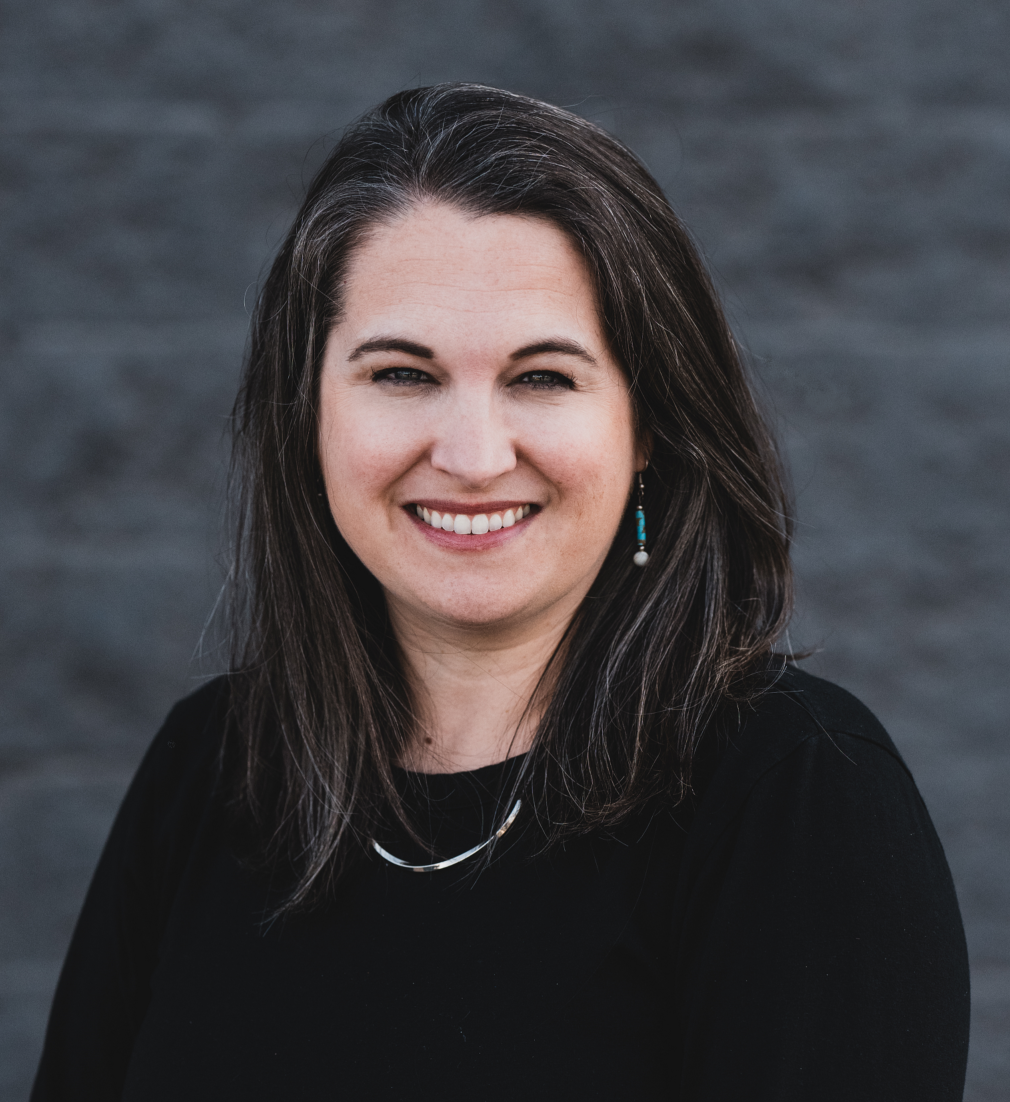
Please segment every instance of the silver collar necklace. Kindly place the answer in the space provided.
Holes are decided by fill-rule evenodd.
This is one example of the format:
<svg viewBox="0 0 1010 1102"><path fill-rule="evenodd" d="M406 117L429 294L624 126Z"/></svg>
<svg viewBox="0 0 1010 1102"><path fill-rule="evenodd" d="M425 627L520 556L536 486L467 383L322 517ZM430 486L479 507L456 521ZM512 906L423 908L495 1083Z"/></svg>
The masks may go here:
<svg viewBox="0 0 1010 1102"><path fill-rule="evenodd" d="M521 806L521 799L517 799L510 813L500 828L486 840L458 855L433 864L414 865L400 859L391 854L376 841L372 841L373 848L384 860L397 867L414 872L432 872L441 870L457 864L476 854L504 835L516 819Z"/></svg>

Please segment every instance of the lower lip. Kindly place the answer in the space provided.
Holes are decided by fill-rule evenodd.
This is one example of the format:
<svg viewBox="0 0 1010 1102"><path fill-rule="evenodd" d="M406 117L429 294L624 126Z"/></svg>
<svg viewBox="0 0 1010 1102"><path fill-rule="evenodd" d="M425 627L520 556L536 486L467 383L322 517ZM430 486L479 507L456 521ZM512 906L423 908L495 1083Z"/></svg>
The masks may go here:
<svg viewBox="0 0 1010 1102"><path fill-rule="evenodd" d="M510 527L481 535L461 534L434 527L424 522L412 508L407 508L406 514L431 542L442 548L461 551L483 551L499 547L524 532L529 524L539 513L533 512Z"/></svg>

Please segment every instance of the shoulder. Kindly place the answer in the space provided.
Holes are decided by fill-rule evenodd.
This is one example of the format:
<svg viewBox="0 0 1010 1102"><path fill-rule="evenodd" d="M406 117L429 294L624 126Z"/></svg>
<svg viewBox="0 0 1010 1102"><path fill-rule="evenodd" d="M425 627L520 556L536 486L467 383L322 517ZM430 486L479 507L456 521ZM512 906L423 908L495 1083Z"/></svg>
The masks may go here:
<svg viewBox="0 0 1010 1102"><path fill-rule="evenodd" d="M876 716L852 694L838 685L791 666L753 703L751 712L741 724L740 741L770 742L783 749L788 749L807 738L828 733L849 735L866 739L900 761L901 756Z"/></svg>
<svg viewBox="0 0 1010 1102"><path fill-rule="evenodd" d="M200 755L210 744L219 742L223 732L232 693L232 678L226 674L212 679L190 694L178 701L170 710L154 741L154 747L162 744L167 748L182 750L182 756Z"/></svg>
<svg viewBox="0 0 1010 1102"><path fill-rule="evenodd" d="M897 750L881 724L869 709L850 692L833 683L790 665L763 697L759 698L756 710L758 715L775 714L782 720L789 714L795 720L799 718L794 712L797 707L805 713L818 732L829 731L848 734L868 739L898 757Z"/></svg>
<svg viewBox="0 0 1010 1102"><path fill-rule="evenodd" d="M790 900L798 915L809 913L812 929L826 921L825 914L833 909L850 913L853 908L907 915L909 924L942 914L944 928L958 936L957 906L943 849L914 780L889 736L870 711L846 690L791 668L758 700L733 735L699 804L685 852L684 880L699 885L715 874L726 890L734 883L740 898L773 914L783 900Z"/></svg>
<svg viewBox="0 0 1010 1102"><path fill-rule="evenodd" d="M222 743L231 697L231 679L227 676L219 676L174 704L154 739L142 765L160 773L174 774L189 772L206 764L209 759L217 756Z"/></svg>
<svg viewBox="0 0 1010 1102"><path fill-rule="evenodd" d="M747 710L729 735L718 766L700 802L695 823L699 844L711 843L730 826L752 817L759 808L785 829L784 817L795 823L809 816L818 819L846 809L849 816L875 818L882 806L903 806L917 817L929 817L909 771L889 735L870 710L847 690L790 666Z"/></svg>
<svg viewBox="0 0 1010 1102"><path fill-rule="evenodd" d="M717 775L724 783L728 776L745 789L790 758L821 756L826 768L851 764L854 756L863 761L876 763L878 769L911 783L911 776L898 750L882 725L869 709L844 688L789 666L777 680L740 715L739 722L729 735Z"/></svg>
<svg viewBox="0 0 1010 1102"><path fill-rule="evenodd" d="M148 842L176 827L181 819L192 817L196 809L193 804L203 804L216 782L231 693L230 677L221 675L174 704L143 758L124 801L120 815L132 834L145 836Z"/></svg>

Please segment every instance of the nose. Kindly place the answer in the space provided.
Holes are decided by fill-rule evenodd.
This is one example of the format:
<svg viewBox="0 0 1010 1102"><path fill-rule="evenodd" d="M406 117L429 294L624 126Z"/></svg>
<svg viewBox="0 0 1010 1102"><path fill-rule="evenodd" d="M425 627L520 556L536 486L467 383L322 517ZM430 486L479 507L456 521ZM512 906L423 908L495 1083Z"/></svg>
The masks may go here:
<svg viewBox="0 0 1010 1102"><path fill-rule="evenodd" d="M461 389L444 410L438 424L430 460L433 467L450 475L462 485L474 489L484 488L516 467L516 454L514 440L499 403L493 394L479 389Z"/></svg>

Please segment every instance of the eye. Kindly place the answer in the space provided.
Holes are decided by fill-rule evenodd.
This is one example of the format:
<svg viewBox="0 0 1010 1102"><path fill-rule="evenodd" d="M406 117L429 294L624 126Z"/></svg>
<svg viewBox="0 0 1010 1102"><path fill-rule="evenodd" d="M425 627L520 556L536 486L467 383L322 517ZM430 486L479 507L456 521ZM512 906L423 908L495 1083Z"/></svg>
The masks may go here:
<svg viewBox="0 0 1010 1102"><path fill-rule="evenodd" d="M520 385L536 390L543 390L574 389L574 381L570 377L556 371L530 371L518 377L511 385Z"/></svg>
<svg viewBox="0 0 1010 1102"><path fill-rule="evenodd" d="M432 378L426 373L418 369L401 367L385 369L373 373L373 382L386 382L396 385L409 385L428 384L433 382Z"/></svg>

